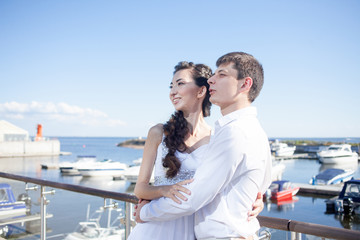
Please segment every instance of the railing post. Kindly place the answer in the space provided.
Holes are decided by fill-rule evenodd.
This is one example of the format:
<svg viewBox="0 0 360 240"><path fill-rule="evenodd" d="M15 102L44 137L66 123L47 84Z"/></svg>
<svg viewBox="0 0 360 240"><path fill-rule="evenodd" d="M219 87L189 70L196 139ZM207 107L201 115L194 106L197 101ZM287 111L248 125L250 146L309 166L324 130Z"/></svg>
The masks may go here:
<svg viewBox="0 0 360 240"><path fill-rule="evenodd" d="M290 231L292 232L290 232L291 234L291 240L301 240L302 236L301 237L301 233L297 232Z"/></svg>
<svg viewBox="0 0 360 240"><path fill-rule="evenodd" d="M45 240L46 238L46 206L49 202L46 198L47 193L48 194L52 194L52 196L55 192L55 190L52 190L48 192L45 191L45 186L41 186L41 207L40 211L41 219L41 233L40 231L41 236L41 240Z"/></svg>
<svg viewBox="0 0 360 240"><path fill-rule="evenodd" d="M266 230L262 230L264 231L261 231L259 235L258 240L269 240L271 239L271 235L270 231Z"/></svg>
<svg viewBox="0 0 360 240"><path fill-rule="evenodd" d="M125 202L125 239L127 239L130 234L131 228L131 203L129 202Z"/></svg>

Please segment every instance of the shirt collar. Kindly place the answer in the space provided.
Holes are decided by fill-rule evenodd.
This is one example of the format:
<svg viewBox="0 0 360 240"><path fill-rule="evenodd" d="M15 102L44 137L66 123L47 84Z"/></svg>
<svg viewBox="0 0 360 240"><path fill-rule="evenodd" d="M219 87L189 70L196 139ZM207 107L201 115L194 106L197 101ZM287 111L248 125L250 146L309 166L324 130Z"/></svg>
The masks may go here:
<svg viewBox="0 0 360 240"><path fill-rule="evenodd" d="M222 127L227 124L231 122L236 119L240 118L244 116L249 116L251 115L256 117L257 113L257 111L256 107L252 106L250 106L239 110L237 110L226 115L221 117L221 118L216 121L216 127Z"/></svg>

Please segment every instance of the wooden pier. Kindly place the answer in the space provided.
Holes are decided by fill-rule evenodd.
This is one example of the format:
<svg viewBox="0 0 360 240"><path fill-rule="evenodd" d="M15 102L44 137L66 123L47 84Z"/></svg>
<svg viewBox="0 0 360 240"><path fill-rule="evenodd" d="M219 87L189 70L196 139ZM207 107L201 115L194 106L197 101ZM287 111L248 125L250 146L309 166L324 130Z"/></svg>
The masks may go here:
<svg viewBox="0 0 360 240"><path fill-rule="evenodd" d="M309 194L325 196L338 196L341 191L343 187L343 184L327 185L313 185L302 183L295 183L293 184L300 187L299 192L301 194Z"/></svg>

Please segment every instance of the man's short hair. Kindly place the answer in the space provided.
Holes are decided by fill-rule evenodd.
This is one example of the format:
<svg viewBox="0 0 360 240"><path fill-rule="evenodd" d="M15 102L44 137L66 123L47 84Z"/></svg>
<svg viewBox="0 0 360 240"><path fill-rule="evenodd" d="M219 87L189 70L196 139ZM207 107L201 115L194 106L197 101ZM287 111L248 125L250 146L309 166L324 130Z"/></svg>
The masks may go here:
<svg viewBox="0 0 360 240"><path fill-rule="evenodd" d="M232 63L234 64L234 68L237 70L238 74L237 79L239 80L248 77L252 78L253 84L249 91L248 98L250 102L253 102L259 94L262 88L264 81L264 73L262 65L252 55L242 52L232 52L227 54L226 54L221 57L217 60L216 65L218 67L221 65L226 65Z"/></svg>

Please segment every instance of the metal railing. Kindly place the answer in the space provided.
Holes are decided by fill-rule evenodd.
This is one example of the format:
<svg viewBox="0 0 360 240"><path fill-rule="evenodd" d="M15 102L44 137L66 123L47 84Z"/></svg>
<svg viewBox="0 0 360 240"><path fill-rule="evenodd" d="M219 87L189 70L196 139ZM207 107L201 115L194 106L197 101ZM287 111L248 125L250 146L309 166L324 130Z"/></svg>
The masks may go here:
<svg viewBox="0 0 360 240"><path fill-rule="evenodd" d="M27 183L32 183L41 186L41 239L46 239L46 195L55 193L52 191L46 192L44 187L51 187L83 194L95 196L107 199L119 200L125 202L125 218L123 222L125 226L125 239L130 234L132 222L131 217L131 204L135 204L139 201L134 195L103 190L76 185L56 182L7 173L0 172L0 177L20 181ZM262 227L270 228L279 230L312 235L323 238L338 239L360 239L360 231L338 228L317 224L278 218L262 216L258 216L258 219ZM260 238L263 239L270 238L269 232L264 232Z"/></svg>
<svg viewBox="0 0 360 240"><path fill-rule="evenodd" d="M0 177L14 180L21 181L27 183L32 183L41 186L41 209L40 213L41 225L41 240L46 239L46 204L47 206L46 195L49 194L54 194L53 190L49 192L45 191L45 187L50 187L74 192L89 195L100 197L106 199L110 199L117 200L125 202L125 219L123 222L125 226L125 237L129 236L131 229L131 208L130 204L136 204L139 200L133 195L103 190L76 185L56 182L34 178L18 175L0 172Z"/></svg>

